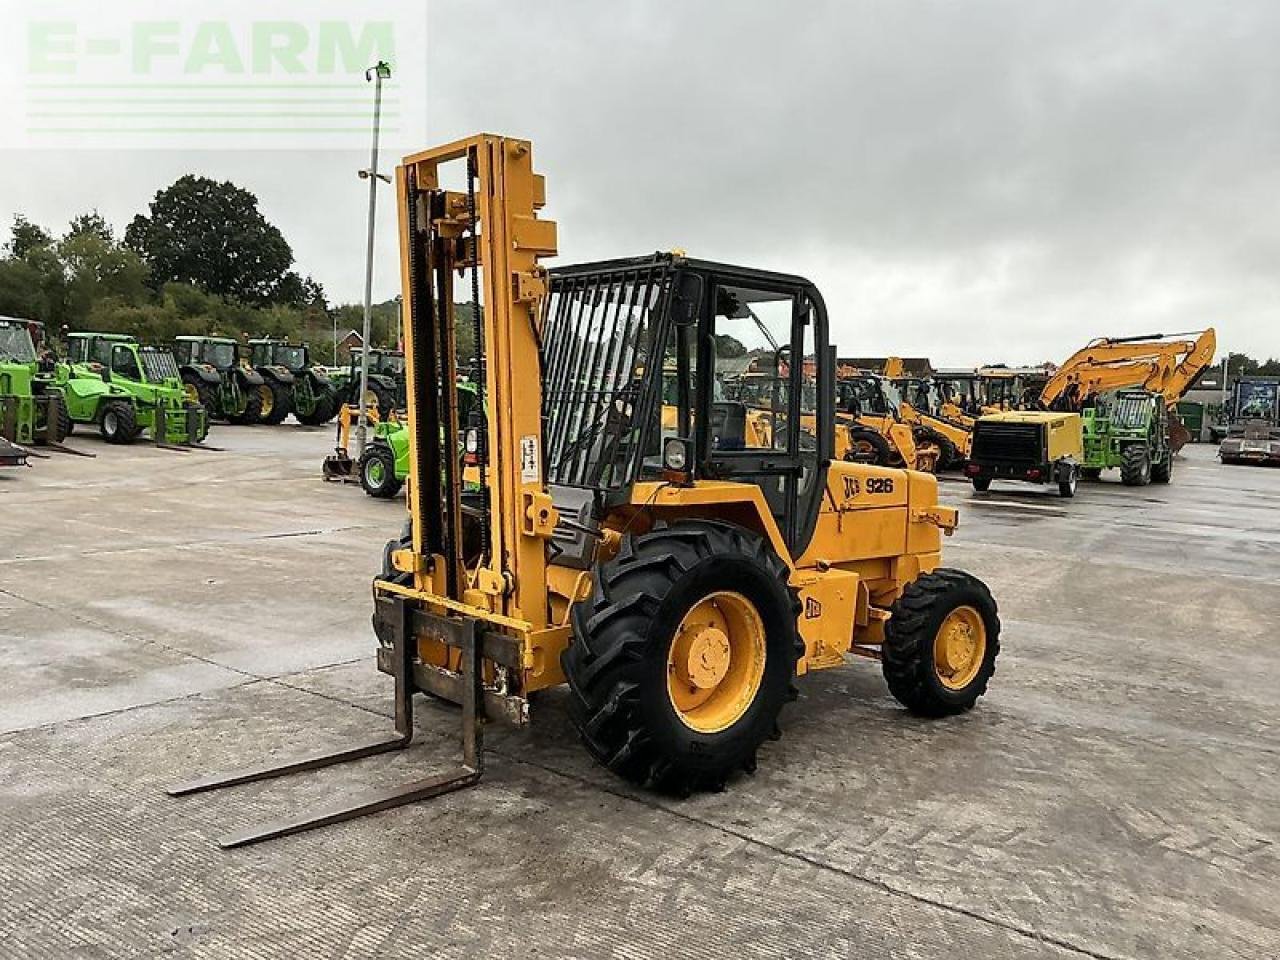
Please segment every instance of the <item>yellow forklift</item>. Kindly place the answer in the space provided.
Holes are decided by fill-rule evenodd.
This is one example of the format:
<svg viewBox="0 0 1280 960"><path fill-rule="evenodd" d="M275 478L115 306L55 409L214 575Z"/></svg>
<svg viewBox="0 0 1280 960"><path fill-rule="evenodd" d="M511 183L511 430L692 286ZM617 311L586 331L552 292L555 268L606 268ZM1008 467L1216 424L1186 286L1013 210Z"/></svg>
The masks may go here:
<svg viewBox="0 0 1280 960"><path fill-rule="evenodd" d="M942 566L941 539L957 525L956 509L938 504L937 480L923 473L835 459L835 361L823 297L804 277L662 254L547 270L539 262L557 251L556 224L538 217L546 191L526 140L480 135L407 157L397 170L411 444L408 531L388 546L373 588L379 667L394 677L397 737L269 767L210 777L171 789L178 794L259 780L404 748L413 737L413 693L426 693L461 705L462 763L457 769L300 817L247 830L223 841L229 847L306 830L470 786L483 774L482 724L531 722L531 694L568 683L568 712L589 754L625 780L674 795L723 788L734 776L755 770L760 746L778 735L781 710L797 695L795 681L812 670L843 667L852 655L880 661L890 692L913 713L936 718L970 710L987 688L1001 644L996 602L976 576ZM777 373L788 381L768 441L749 441L744 402L716 399L717 334L728 333L747 304L778 329ZM466 298L485 307L472 315L473 377L480 395L461 438L455 383L458 324L454 284L467 275ZM463 483L458 443L475 456L479 487ZM664 361L675 363L676 387L664 405ZM811 416L817 428L813 444L801 442L802 422Z"/></svg>

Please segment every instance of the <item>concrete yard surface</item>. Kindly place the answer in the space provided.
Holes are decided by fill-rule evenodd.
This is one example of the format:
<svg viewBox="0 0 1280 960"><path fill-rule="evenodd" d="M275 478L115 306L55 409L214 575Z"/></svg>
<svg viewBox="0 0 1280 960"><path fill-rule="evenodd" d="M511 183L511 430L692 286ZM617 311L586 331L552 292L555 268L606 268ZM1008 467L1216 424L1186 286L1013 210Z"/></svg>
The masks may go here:
<svg viewBox="0 0 1280 960"><path fill-rule="evenodd" d="M536 697L529 728L486 730L488 773L476 789L243 850L221 851L215 839L244 826L447 769L456 762L458 712L418 699L419 743L407 752L230 791L173 799L162 788L201 774L390 734L390 681L373 667L370 580L405 508L318 478L334 430L289 426L215 429L207 452L112 447L79 432L69 443L95 460L55 454L0 479L0 958L212 957L522 957L1194 958L1274 960L1280 947L1280 470L1221 466L1205 445L1185 450L1171 485L1126 489L1113 477L1082 485L1074 502L1028 487L1000 486L981 496L956 479L942 482L943 499L961 507L962 529L946 544L947 563L982 576L1000 602L1004 649L989 694L969 715L932 723L911 718L889 696L876 664L862 660L804 678L754 776L734 779L722 793L677 800L632 789L589 760L571 729L560 690Z"/></svg>

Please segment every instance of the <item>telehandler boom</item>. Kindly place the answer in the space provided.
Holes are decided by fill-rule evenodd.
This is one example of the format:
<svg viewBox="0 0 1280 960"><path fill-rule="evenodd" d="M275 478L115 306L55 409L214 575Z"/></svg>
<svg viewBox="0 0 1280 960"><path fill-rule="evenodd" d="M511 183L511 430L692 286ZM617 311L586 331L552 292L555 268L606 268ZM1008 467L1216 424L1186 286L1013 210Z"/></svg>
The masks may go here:
<svg viewBox="0 0 1280 960"><path fill-rule="evenodd" d="M753 772L762 743L777 736L780 712L807 671L841 666L851 654L880 660L890 692L915 714L942 716L969 710L986 690L999 648L999 619L991 592L973 575L941 567L941 536L957 526L956 510L938 504L936 478L927 474L834 459L836 365L822 295L802 277L662 254L546 270L539 261L557 252L556 224L537 217L545 192L527 141L482 134L405 158L398 171L410 455L408 532L388 545L373 591L379 667L395 677L397 737L323 756L201 780L172 790L183 793L257 780L403 748L412 739L412 694L425 692L462 705L462 764L454 771L227 839L232 846L309 829L470 786L483 774L482 722L529 722L531 693L567 682L569 714L590 754L629 781L678 795L721 787L740 771ZM775 327L771 374L786 378L766 441L748 441L746 404L722 399L715 380L717 346L748 313ZM458 426L456 276L466 274L476 355L469 366L478 393L464 431ZM465 483L460 448L475 462L479 485ZM665 403L666 359L674 363L674 391Z"/></svg>

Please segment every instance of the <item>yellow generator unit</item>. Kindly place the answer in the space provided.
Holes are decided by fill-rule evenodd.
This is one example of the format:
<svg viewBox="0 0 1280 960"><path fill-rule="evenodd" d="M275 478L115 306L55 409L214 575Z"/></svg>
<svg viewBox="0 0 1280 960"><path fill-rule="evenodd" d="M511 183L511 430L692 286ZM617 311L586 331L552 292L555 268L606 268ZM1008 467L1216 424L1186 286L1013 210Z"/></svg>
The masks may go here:
<svg viewBox="0 0 1280 960"><path fill-rule="evenodd" d="M1011 411L981 416L975 423L970 458L964 470L976 491L987 491L993 480L1013 480L1038 484L1056 484L1061 497L1074 497L1084 456L1082 419L1079 414L1044 411Z"/></svg>

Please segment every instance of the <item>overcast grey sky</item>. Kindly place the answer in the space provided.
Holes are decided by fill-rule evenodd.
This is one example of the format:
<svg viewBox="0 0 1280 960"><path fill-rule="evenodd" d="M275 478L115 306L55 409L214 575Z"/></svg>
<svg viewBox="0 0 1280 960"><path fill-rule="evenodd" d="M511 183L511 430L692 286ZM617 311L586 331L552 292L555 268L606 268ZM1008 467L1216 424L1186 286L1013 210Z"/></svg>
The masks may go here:
<svg viewBox="0 0 1280 960"><path fill-rule="evenodd" d="M402 112L426 111L433 142L482 130L529 137L549 187L546 214L560 223L561 262L681 247L693 255L803 273L823 289L844 353L926 355L939 365L1060 360L1092 336L1217 327L1222 348L1280 357L1280 65L1280 5L1274 1L1091 0L877 0L702 0L431 0L427 49L398 52L428 59L428 88L401 90ZM54 226L95 205L120 230L160 187L187 171L230 179L254 191L294 247L300 270L314 275L337 301L361 297L365 193L353 173L367 159L357 153L0 152L0 218L19 213ZM379 231L377 295L397 292L395 230L389 203Z"/></svg>

